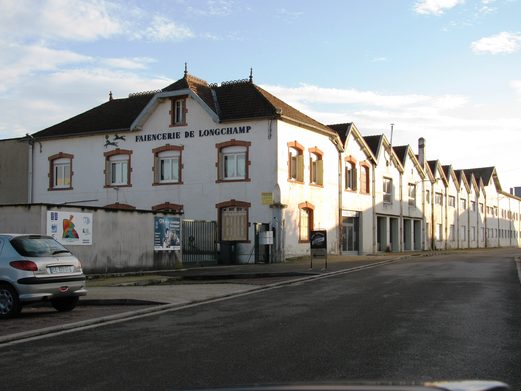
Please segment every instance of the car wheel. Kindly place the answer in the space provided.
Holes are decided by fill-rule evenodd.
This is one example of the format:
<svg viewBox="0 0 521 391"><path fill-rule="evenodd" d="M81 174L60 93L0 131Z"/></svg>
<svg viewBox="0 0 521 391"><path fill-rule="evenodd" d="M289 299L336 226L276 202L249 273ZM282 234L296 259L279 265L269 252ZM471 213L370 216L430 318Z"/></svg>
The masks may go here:
<svg viewBox="0 0 521 391"><path fill-rule="evenodd" d="M76 306L79 300L79 297L75 296L71 296L73 297L68 297L53 299L51 300L51 304L57 311L64 312L72 311Z"/></svg>
<svg viewBox="0 0 521 391"><path fill-rule="evenodd" d="M21 309L21 305L19 300L18 295L14 288L7 284L0 283L0 319L4 319L11 318L16 316L20 313Z"/></svg>

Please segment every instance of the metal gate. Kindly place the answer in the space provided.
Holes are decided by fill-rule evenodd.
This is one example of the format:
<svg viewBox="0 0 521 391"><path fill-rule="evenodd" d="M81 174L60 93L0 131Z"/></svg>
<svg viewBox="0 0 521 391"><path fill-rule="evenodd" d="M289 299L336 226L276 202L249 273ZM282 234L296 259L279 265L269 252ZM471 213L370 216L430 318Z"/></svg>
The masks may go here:
<svg viewBox="0 0 521 391"><path fill-rule="evenodd" d="M182 260L184 266L193 266L217 264L218 259L217 246L217 223L214 221L205 221L183 220L182 225Z"/></svg>

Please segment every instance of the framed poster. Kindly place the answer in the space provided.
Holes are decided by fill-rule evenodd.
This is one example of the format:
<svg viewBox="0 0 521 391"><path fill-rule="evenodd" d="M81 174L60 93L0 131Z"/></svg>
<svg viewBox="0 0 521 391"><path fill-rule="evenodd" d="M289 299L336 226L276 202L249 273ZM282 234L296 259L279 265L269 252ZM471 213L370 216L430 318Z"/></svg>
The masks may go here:
<svg viewBox="0 0 521 391"><path fill-rule="evenodd" d="M64 245L92 245L92 236L93 218L92 213L84 213L69 211L47 211L47 235L51 236L60 243Z"/></svg>
<svg viewBox="0 0 521 391"><path fill-rule="evenodd" d="M154 251L177 251L181 250L181 224L180 217L174 216L165 216L161 217L154 217Z"/></svg>

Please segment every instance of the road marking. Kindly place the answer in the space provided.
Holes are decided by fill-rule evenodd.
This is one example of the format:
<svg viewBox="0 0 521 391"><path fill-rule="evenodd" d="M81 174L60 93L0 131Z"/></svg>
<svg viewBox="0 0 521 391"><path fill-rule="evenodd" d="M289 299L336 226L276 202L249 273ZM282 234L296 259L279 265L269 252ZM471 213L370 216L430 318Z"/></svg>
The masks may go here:
<svg viewBox="0 0 521 391"><path fill-rule="evenodd" d="M306 276L301 278L278 282L261 286L241 292L230 293L225 295L186 304L166 304L138 310L83 321L45 328L17 334L8 335L0 338L0 347L6 347L28 342L35 341L80 331L88 330L100 327L148 317L192 308L203 305L216 303L276 289L297 284L301 285L305 283L341 275L353 273L386 265L410 258L410 256L405 256L346 269L339 270L316 275Z"/></svg>

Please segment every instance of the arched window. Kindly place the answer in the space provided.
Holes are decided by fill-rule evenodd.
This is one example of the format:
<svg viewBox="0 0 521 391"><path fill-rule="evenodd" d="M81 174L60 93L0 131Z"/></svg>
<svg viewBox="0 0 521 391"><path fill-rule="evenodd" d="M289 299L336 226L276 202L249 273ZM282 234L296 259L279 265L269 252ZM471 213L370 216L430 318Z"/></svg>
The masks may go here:
<svg viewBox="0 0 521 391"><path fill-rule="evenodd" d="M218 173L218 177L217 182L228 181L249 181L249 168L250 164L249 157L249 149L251 142L236 140L233 139L227 142L216 144L216 148L218 149L218 159L217 163Z"/></svg>
<svg viewBox="0 0 521 391"><path fill-rule="evenodd" d="M357 175L356 160L355 160L351 157L345 159L345 190L356 191L357 189Z"/></svg>
<svg viewBox="0 0 521 391"><path fill-rule="evenodd" d="M72 189L72 163L73 155L60 152L60 153L53 155L48 158L50 166L49 175L49 190L68 190Z"/></svg>
<svg viewBox="0 0 521 391"><path fill-rule="evenodd" d="M304 183L304 159L303 157L304 147L296 141L288 143L288 180L293 181L300 182Z"/></svg>
<svg viewBox="0 0 521 391"><path fill-rule="evenodd" d="M223 202L216 205L218 212L218 222L221 241L233 241L248 242L248 231L249 223L248 223L250 203L234 200Z"/></svg>
<svg viewBox="0 0 521 391"><path fill-rule="evenodd" d="M310 148L310 183L315 185L322 186L323 184L323 161L322 159L323 155L322 151L317 148Z"/></svg>
<svg viewBox="0 0 521 391"><path fill-rule="evenodd" d="M115 150L104 153L105 159L105 187L116 187L131 186L131 157L132 151L120 149Z"/></svg>
<svg viewBox="0 0 521 391"><path fill-rule="evenodd" d="M309 242L310 231L313 229L313 224L314 206L307 202L299 204L299 242Z"/></svg>
<svg viewBox="0 0 521 391"><path fill-rule="evenodd" d="M166 144L167 145L153 149L154 157L154 165L153 169L154 173L154 185L167 184L178 184L182 183L182 170L183 166L182 161L182 152L184 148L181 146L174 146Z"/></svg>
<svg viewBox="0 0 521 391"><path fill-rule="evenodd" d="M360 163L360 193L365 194L370 194L370 167L368 163L367 162L364 162Z"/></svg>

